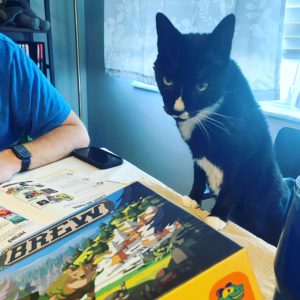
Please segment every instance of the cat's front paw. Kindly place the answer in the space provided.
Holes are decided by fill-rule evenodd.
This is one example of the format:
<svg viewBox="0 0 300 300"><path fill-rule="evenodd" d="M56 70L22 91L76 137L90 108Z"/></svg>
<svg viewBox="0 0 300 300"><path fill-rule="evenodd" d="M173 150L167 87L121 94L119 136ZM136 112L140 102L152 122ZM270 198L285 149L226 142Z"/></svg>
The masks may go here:
<svg viewBox="0 0 300 300"><path fill-rule="evenodd" d="M198 204L202 202L204 195L204 193L202 193L191 191L189 195L187 196L191 199L195 200Z"/></svg>
<svg viewBox="0 0 300 300"><path fill-rule="evenodd" d="M188 196L183 196L182 198L182 202L183 206L184 206L188 208L197 208L199 205L196 201L192 199Z"/></svg>
<svg viewBox="0 0 300 300"><path fill-rule="evenodd" d="M215 216L207 216L205 219L205 223L213 228L218 231L220 231L225 227L227 223L222 220L219 218Z"/></svg>

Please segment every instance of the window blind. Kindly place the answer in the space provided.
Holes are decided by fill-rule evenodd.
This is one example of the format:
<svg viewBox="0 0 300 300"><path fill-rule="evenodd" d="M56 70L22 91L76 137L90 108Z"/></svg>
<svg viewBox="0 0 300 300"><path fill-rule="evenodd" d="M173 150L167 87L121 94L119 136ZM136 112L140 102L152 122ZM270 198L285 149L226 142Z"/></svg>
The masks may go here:
<svg viewBox="0 0 300 300"><path fill-rule="evenodd" d="M286 0L286 4L284 21L283 40L283 57L289 59L300 59L300 0Z"/></svg>

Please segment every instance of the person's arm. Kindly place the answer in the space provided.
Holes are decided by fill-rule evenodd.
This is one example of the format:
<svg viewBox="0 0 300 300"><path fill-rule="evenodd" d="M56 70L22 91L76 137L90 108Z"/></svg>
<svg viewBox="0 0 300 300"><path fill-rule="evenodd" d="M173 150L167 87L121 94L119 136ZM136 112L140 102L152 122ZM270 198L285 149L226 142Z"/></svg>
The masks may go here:
<svg viewBox="0 0 300 300"><path fill-rule="evenodd" d="M29 143L23 144L31 153L32 157L29 169L33 169L50 163L58 160L70 154L72 150L79 148L88 146L90 141L86 128L74 112L71 112L65 121L58 127L45 134ZM7 181L15 174L19 172L21 168L21 160L17 158L10 148L0 152L0 183Z"/></svg>

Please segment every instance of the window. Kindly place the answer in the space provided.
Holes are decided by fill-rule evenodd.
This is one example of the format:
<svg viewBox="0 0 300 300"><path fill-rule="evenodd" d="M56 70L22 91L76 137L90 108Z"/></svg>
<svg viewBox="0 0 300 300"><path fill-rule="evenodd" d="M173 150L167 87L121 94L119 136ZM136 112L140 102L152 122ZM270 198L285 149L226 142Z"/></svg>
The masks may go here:
<svg viewBox="0 0 300 300"><path fill-rule="evenodd" d="M290 120L296 122L300 122L300 46L300 0L286 0L284 10L284 16L282 40L282 55L280 58L281 62L280 69L280 100L268 102L262 101L261 105L266 114L277 117Z"/></svg>
<svg viewBox="0 0 300 300"><path fill-rule="evenodd" d="M157 53L156 44L155 16L158 11L165 13L176 27L183 33L192 32L210 32L224 16L230 13L234 13L236 17L236 27L232 51L232 56L238 63L249 82L256 99L261 102L263 110L265 105L276 107L281 111L296 107L300 108L300 101L298 97L300 93L300 0L266 0L262 1L252 0L222 0L218 1L196 0L191 1L173 0L141 0L137 1L125 0L106 0L104 13L105 29L105 66L108 73L113 74L130 76L135 79L155 85L152 66ZM300 121L300 111L293 110L293 115ZM155 86L150 88L155 90Z"/></svg>
<svg viewBox="0 0 300 300"><path fill-rule="evenodd" d="M283 34L282 47L282 53L281 72L280 76L281 94L281 101L288 104L292 107L300 108L300 0L286 0Z"/></svg>

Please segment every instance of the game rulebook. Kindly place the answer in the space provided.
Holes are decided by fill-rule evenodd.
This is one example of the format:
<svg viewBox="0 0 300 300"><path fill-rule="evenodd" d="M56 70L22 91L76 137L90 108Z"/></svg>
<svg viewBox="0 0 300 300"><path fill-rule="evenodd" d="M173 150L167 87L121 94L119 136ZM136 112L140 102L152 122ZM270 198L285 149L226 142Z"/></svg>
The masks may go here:
<svg viewBox="0 0 300 300"><path fill-rule="evenodd" d="M79 211L84 207L91 205L100 198L117 190L125 185L111 180L109 175L113 169L105 170L100 170L72 156L59 161L28 172L18 174L10 181L0 185L0 253L5 249L15 244L19 241L32 235L69 216L74 214Z"/></svg>
<svg viewBox="0 0 300 300"><path fill-rule="evenodd" d="M98 192L94 182L88 184L87 193L98 195L90 200L75 204L82 207L74 209L71 198L76 199L77 193L66 191L70 183L59 180L61 174L54 173L48 177L5 185L0 188L9 196L17 198L20 204L29 202L38 210L40 204L50 208L49 215L46 210L36 218L37 228L31 225L34 233L4 247L0 259L0 299L49 299L53 300L66 299L137 299L170 299L225 300L229 299L260 300L261 296L245 250L180 207L138 182L119 188L111 193ZM4 220L15 220L15 225L30 221L28 215L22 214L16 205L12 211L13 216ZM71 211L63 216L60 211L52 211L51 203L58 204ZM73 188L83 183L70 171L70 176L74 179ZM3 205L4 210L10 211L8 199ZM52 223L52 214L59 217L58 221ZM117 187L107 185L107 191ZM10 216L8 211L4 216ZM20 221L23 217L27 221Z"/></svg>

